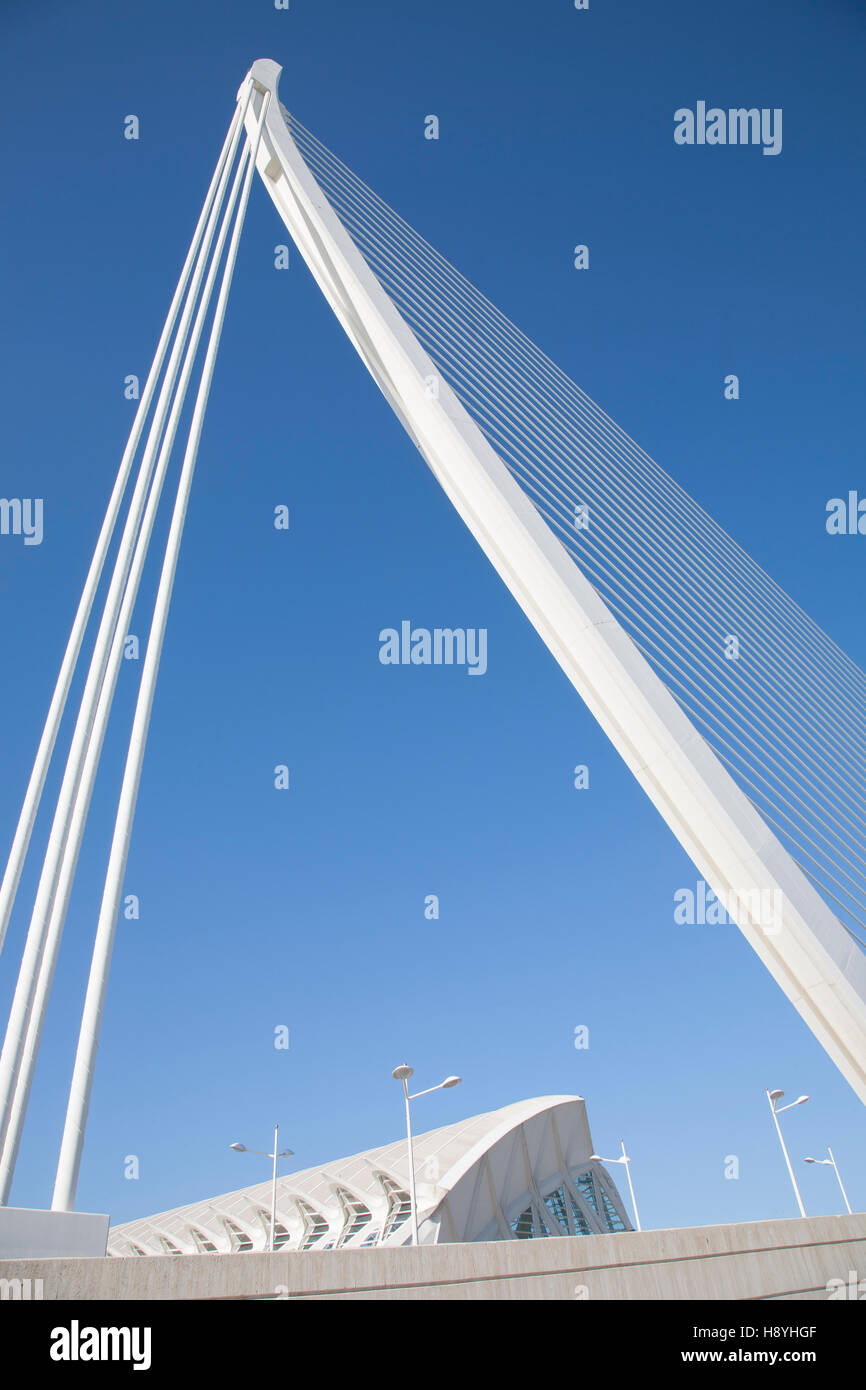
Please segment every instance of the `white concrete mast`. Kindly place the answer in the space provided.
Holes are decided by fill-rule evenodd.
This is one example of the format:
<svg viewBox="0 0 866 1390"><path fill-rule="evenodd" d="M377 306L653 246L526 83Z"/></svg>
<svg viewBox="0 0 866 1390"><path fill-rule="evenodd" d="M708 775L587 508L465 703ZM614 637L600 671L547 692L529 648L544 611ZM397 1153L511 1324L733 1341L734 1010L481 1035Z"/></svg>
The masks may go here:
<svg viewBox="0 0 866 1390"><path fill-rule="evenodd" d="M271 97L257 160L261 177L282 219L344 330L457 510L567 676L714 892L730 907L740 930L860 1097L866 1102L866 957L713 752L559 541L439 372L352 239L299 150L279 109L279 65L262 59L250 69L257 88L246 119L251 129L266 91ZM438 380L438 395L427 389L431 376Z"/></svg>

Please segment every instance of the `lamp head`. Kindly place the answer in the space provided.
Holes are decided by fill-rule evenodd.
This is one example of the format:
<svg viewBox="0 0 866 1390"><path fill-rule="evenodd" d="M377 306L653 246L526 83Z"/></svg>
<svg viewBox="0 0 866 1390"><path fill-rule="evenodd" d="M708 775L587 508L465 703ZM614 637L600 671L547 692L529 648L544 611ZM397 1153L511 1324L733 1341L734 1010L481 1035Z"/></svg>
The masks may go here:
<svg viewBox="0 0 866 1390"><path fill-rule="evenodd" d="M458 1076L449 1076L442 1084L442 1088L451 1088L461 1083L462 1078Z"/></svg>
<svg viewBox="0 0 866 1390"><path fill-rule="evenodd" d="M405 1064L403 1064L392 1071L392 1077L398 1080L405 1081L412 1077L414 1073L414 1069Z"/></svg>
<svg viewBox="0 0 866 1390"><path fill-rule="evenodd" d="M230 1146L231 1149L238 1152L247 1152L247 1147L240 1143L232 1143Z"/></svg>

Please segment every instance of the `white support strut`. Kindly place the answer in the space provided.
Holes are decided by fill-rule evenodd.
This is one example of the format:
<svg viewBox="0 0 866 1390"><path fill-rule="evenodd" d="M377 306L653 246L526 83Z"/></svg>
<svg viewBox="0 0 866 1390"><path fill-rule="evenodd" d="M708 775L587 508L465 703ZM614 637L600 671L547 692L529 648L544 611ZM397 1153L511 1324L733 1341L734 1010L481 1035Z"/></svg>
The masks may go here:
<svg viewBox="0 0 866 1390"><path fill-rule="evenodd" d="M160 392L126 520L80 706L44 860L0 1059L0 1205L7 1200L35 1060L35 1050L27 1050L28 1039L38 1046L41 1018L53 976L74 868L83 835L92 784L122 653L121 624L128 618L144 558L138 543L147 493L173 396L175 383L207 261L225 189L243 127L242 120L233 120L228 150L195 261L195 267ZM14 1104L23 1085L25 1104ZM105 682L108 687L107 701L101 698ZM36 1007L35 1031L30 1027ZM168 459L161 457L158 472Z"/></svg>
<svg viewBox="0 0 866 1390"><path fill-rule="evenodd" d="M153 476L112 641L110 652L71 817L72 826L85 826L128 633L168 467L226 236L240 189L243 166L239 165L228 197L189 340ZM36 983L18 1075L12 1109L0 1159L0 1205L7 1203L40 1042L81 843L81 835L69 835L64 848L42 958Z"/></svg>
<svg viewBox="0 0 866 1390"><path fill-rule="evenodd" d="M124 452L80 600L41 737L0 889L0 951L3 945L56 739L83 639L124 494L177 316L240 116L237 109L226 137L161 334Z"/></svg>
<svg viewBox="0 0 866 1390"><path fill-rule="evenodd" d="M113 947L134 816L160 661L188 504L218 348L254 171L255 157L268 102L266 97L254 133L248 140L227 206L203 299L209 299L229 220L235 216L194 407L162 566L134 716L97 927L53 1198L53 1210L73 1210ZM234 212L239 186L241 195ZM188 376L185 368L183 390Z"/></svg>
<svg viewBox="0 0 866 1390"><path fill-rule="evenodd" d="M267 93L271 96L256 164L266 189L325 297L373 377L469 529L565 673L713 891L728 905L741 931L861 1099L866 1100L866 958L705 741L556 537L446 382L356 246L297 147L281 113L277 94L280 66L261 59L250 70L256 89L245 120L251 133ZM439 379L438 398L426 387L431 375Z"/></svg>
<svg viewBox="0 0 866 1390"><path fill-rule="evenodd" d="M156 509L194 353L184 350L239 142L244 134L244 104L235 110L206 198L148 380L155 385L179 305L183 307L145 446L91 660L51 830L0 1059L0 1206L8 1201L47 1000L50 992L68 901L121 659L124 639L140 579ZM137 418L123 459L131 461L145 420ZM193 340L201 333L206 302L196 317ZM182 354L184 359L181 388L174 392Z"/></svg>

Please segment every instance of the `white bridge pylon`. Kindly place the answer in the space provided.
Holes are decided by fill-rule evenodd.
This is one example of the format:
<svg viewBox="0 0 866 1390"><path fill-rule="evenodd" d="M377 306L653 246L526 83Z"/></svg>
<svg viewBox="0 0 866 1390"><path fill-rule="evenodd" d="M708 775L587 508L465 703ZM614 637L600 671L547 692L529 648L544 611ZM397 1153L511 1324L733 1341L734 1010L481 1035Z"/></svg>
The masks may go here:
<svg viewBox="0 0 866 1390"><path fill-rule="evenodd" d="M280 66L262 59L250 69L256 88L246 119L250 129L267 95L269 105L256 164L282 219L324 295L368 369L467 526L551 652L711 888L730 909L739 928L862 1100L866 1101L866 957L752 805L550 529L412 331L343 224L292 137L278 101Z"/></svg>
<svg viewBox="0 0 866 1390"><path fill-rule="evenodd" d="M151 407L155 405L126 518L59 794L0 1061L0 1205L8 1200L41 1032L123 647L180 418L223 253L225 259L181 469L142 673L96 933L52 1206L69 1211L74 1203L113 944L149 722L193 470L253 171L256 167L287 229L359 355L467 526L574 686L711 888L727 906L743 934L862 1100L866 1100L866 956L739 786L556 535L443 376L349 232L298 147L278 102L279 65L261 59L245 78L164 328L113 490L42 736L0 893L0 945L9 920L58 729L121 503ZM243 130L247 139L232 179Z"/></svg>

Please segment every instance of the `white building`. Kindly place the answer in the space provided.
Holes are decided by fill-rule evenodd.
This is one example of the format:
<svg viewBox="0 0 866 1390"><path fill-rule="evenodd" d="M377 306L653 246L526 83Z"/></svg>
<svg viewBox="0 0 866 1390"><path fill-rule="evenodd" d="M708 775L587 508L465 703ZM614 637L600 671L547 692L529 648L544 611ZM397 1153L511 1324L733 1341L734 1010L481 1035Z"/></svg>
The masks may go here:
<svg viewBox="0 0 866 1390"><path fill-rule="evenodd" d="M580 1097L550 1096L526 1100L414 1137L420 1241L424 1244L518 1239L614 1232L633 1229L619 1194L607 1170L590 1156L594 1153L584 1102ZM411 1239L408 1157L405 1137L386 1146L277 1178L275 1247L296 1250L350 1248L408 1244ZM243 1252L269 1249L272 1182L265 1182L115 1227L109 1233L108 1252L116 1256Z"/></svg>

